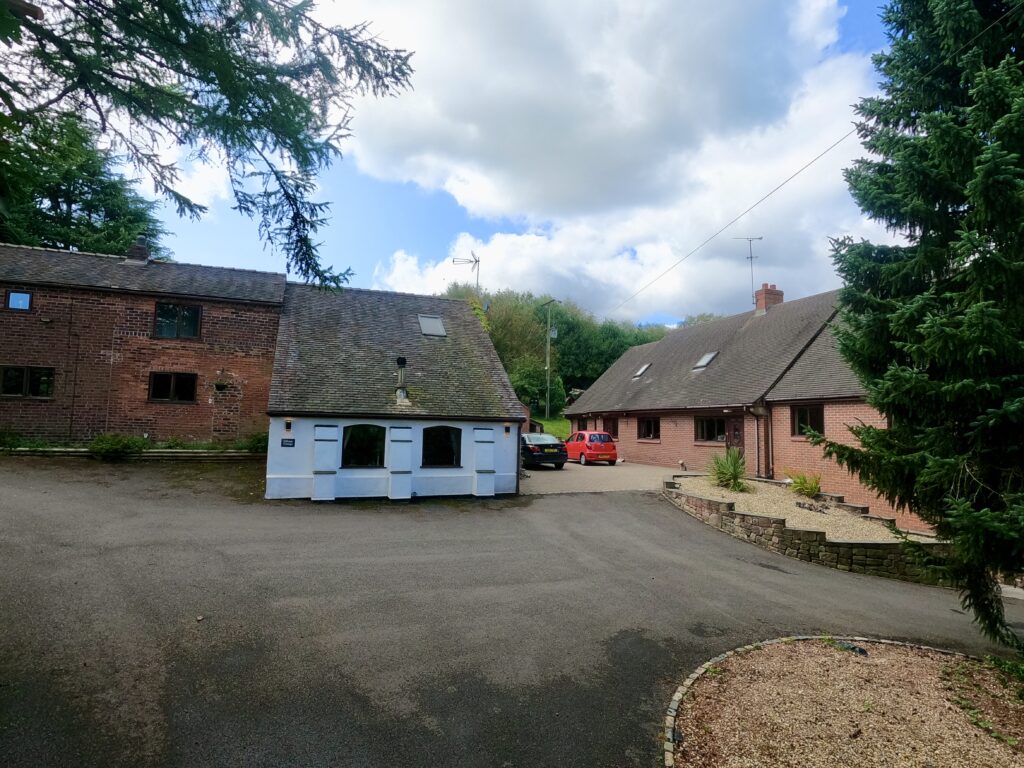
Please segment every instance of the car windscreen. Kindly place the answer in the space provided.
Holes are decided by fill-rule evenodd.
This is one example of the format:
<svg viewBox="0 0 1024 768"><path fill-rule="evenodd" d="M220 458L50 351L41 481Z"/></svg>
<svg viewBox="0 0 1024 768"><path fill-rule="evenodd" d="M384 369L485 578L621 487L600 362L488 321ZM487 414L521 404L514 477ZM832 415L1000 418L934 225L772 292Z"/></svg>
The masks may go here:
<svg viewBox="0 0 1024 768"><path fill-rule="evenodd" d="M589 442L600 443L611 442L610 435L601 433L602 434L594 434L589 436L588 439Z"/></svg>
<svg viewBox="0 0 1024 768"><path fill-rule="evenodd" d="M525 436L527 442L533 444L557 444L562 441L558 438L549 434L530 434Z"/></svg>

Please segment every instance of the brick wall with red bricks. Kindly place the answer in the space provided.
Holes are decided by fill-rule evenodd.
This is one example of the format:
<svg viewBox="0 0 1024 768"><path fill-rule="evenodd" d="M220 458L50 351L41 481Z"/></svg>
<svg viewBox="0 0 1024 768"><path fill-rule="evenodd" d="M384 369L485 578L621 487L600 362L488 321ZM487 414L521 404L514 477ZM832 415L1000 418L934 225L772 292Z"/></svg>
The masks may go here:
<svg viewBox="0 0 1024 768"><path fill-rule="evenodd" d="M266 412L279 316L278 307L205 300L159 298L138 294L0 284L0 289L32 292L30 311L0 310L0 366L34 366L54 369L53 398L0 397L0 428L28 437L79 442L105 432L150 436L154 440L176 437L188 440L228 440L267 430ZM155 338L154 317L157 301L202 306L200 337L193 339ZM158 402L150 399L150 372L174 372L197 374L195 402Z"/></svg>

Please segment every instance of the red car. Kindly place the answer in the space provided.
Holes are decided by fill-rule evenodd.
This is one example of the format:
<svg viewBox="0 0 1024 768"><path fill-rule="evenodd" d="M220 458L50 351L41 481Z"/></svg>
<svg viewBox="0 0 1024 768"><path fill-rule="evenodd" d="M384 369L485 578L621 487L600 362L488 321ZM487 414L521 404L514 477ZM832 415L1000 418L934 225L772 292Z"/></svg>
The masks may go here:
<svg viewBox="0 0 1024 768"><path fill-rule="evenodd" d="M607 432L589 431L579 431L570 435L565 444L568 457L570 461L577 461L582 465L598 461L605 461L611 465L615 464L618 458L615 442Z"/></svg>

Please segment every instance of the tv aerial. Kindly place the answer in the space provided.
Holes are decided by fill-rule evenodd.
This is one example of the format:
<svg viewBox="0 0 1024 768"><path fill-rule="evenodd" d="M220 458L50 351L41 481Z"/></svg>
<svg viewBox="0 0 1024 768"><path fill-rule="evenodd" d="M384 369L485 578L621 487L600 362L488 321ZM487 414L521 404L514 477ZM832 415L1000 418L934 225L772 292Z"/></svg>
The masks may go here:
<svg viewBox="0 0 1024 768"><path fill-rule="evenodd" d="M471 268L476 274L476 290L479 295L480 259L475 253L475 251L471 251L471 258L454 257L452 261L457 265L472 265Z"/></svg>

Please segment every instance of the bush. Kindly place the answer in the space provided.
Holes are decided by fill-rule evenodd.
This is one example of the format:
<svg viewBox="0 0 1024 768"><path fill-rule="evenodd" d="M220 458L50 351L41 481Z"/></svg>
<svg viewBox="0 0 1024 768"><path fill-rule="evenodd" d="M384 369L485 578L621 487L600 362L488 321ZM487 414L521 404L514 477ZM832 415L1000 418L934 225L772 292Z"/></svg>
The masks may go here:
<svg viewBox="0 0 1024 768"><path fill-rule="evenodd" d="M813 475L796 473L792 474L787 473L787 477L792 481L790 486L793 491L798 494L810 498L814 498L821 492L820 475L814 473Z"/></svg>
<svg viewBox="0 0 1024 768"><path fill-rule="evenodd" d="M189 448L190 444L181 438L175 437L171 437L156 443L155 447L162 449L180 449Z"/></svg>
<svg viewBox="0 0 1024 768"><path fill-rule="evenodd" d="M241 450L256 453L265 453L268 449L269 436L267 432L262 432L249 435L236 441L233 447L237 450Z"/></svg>
<svg viewBox="0 0 1024 768"><path fill-rule="evenodd" d="M749 491L749 486L743 479L746 473L745 459L741 451L736 448L728 448L724 456L716 454L712 458L712 478L716 485L733 491L744 492Z"/></svg>
<svg viewBox="0 0 1024 768"><path fill-rule="evenodd" d="M0 430L0 450L8 450L20 447L22 446L23 440L19 434L12 431Z"/></svg>
<svg viewBox="0 0 1024 768"><path fill-rule="evenodd" d="M111 461L121 460L131 455L140 453L149 447L149 442L145 438L133 436L116 434L101 434L94 438L87 447L89 451L93 456L102 460Z"/></svg>

